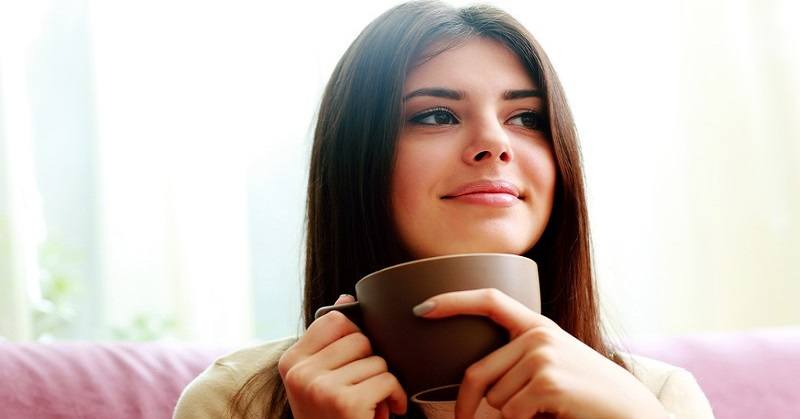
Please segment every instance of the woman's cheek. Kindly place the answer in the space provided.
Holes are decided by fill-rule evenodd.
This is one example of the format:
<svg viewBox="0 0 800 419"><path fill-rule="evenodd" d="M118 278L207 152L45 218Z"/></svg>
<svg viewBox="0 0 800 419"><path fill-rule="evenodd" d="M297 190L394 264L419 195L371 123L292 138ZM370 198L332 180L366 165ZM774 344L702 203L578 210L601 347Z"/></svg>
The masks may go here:
<svg viewBox="0 0 800 419"><path fill-rule="evenodd" d="M448 182L458 174L451 163L459 158L459 154L453 154L454 150L445 148L439 139L428 137L424 138L401 138L397 147L397 155L392 180L391 201L394 221L401 240L408 251L421 257L431 252L431 237L439 236L438 228L443 220L435 220L440 215L439 194L443 193L441 188L451 186Z"/></svg>
<svg viewBox="0 0 800 419"><path fill-rule="evenodd" d="M552 205L557 175L556 172L556 164L554 154L550 145L537 144L533 144L518 154L522 161L520 161L525 176L531 183L534 193L538 195L538 199L544 199Z"/></svg>

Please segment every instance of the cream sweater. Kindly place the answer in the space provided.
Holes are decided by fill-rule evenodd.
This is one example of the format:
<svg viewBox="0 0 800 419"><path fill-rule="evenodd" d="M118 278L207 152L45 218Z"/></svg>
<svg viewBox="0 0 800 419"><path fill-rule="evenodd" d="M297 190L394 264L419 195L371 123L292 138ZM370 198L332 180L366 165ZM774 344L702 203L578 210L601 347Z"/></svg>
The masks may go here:
<svg viewBox="0 0 800 419"><path fill-rule="evenodd" d="M175 408L174 419L219 419L228 417L228 403L238 389L255 373L270 363L274 363L284 350L294 342L295 338L286 338L250 347L219 358L185 388ZM635 377L641 381L661 402L665 408L676 418L685 419L713 419L713 414L709 403L693 376L686 370L658 361L638 356L622 355ZM258 418L264 418L263 412L259 412Z"/></svg>

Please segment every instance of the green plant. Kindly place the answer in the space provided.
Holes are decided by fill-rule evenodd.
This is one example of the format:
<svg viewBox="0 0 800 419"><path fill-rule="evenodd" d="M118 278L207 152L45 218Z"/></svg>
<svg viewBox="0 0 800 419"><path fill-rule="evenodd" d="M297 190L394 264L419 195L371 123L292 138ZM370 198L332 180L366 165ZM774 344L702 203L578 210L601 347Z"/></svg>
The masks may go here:
<svg viewBox="0 0 800 419"><path fill-rule="evenodd" d="M175 333L177 324L176 320L172 317L149 313L140 313L132 318L128 325L124 327L116 327L112 329L112 337L117 340L136 341L150 341L173 337Z"/></svg>
<svg viewBox="0 0 800 419"><path fill-rule="evenodd" d="M49 236L39 247L38 257L40 274L39 279L39 298L34 298L31 304L32 309L33 337L37 340L50 340L60 338L68 338L70 329L76 317L75 300L78 296L80 280L79 268L85 259L80 253L72 249L56 238Z"/></svg>

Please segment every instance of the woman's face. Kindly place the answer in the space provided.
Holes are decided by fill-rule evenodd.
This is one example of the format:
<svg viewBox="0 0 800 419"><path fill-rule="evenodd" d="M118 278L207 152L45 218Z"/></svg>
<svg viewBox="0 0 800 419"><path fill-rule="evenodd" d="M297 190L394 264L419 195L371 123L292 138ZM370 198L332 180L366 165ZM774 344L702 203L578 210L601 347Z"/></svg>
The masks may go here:
<svg viewBox="0 0 800 419"><path fill-rule="evenodd" d="M391 195L393 215L400 238L408 251L417 258L467 252L499 252L521 254L533 247L545 229L551 211L556 180L556 170L552 147L544 126L547 120L538 89L515 54L496 41L475 38L442 53L416 67L409 73L404 87L403 124L399 134Z"/></svg>

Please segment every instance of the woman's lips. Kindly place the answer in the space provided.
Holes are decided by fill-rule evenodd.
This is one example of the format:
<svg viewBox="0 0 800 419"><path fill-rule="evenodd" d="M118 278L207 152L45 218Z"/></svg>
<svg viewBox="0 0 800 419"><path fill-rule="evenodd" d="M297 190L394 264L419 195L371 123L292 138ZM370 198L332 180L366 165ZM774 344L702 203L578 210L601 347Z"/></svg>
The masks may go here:
<svg viewBox="0 0 800 419"><path fill-rule="evenodd" d="M494 193L481 192L477 193L472 193L451 197L446 197L443 199L469 204L485 205L495 207L510 207L516 204L520 200L516 196L506 193Z"/></svg>
<svg viewBox="0 0 800 419"><path fill-rule="evenodd" d="M509 207L515 205L519 200L523 199L519 194L519 190L513 183L501 180L482 180L462 185L449 194L441 198L458 202L471 204L486 205L496 207Z"/></svg>

